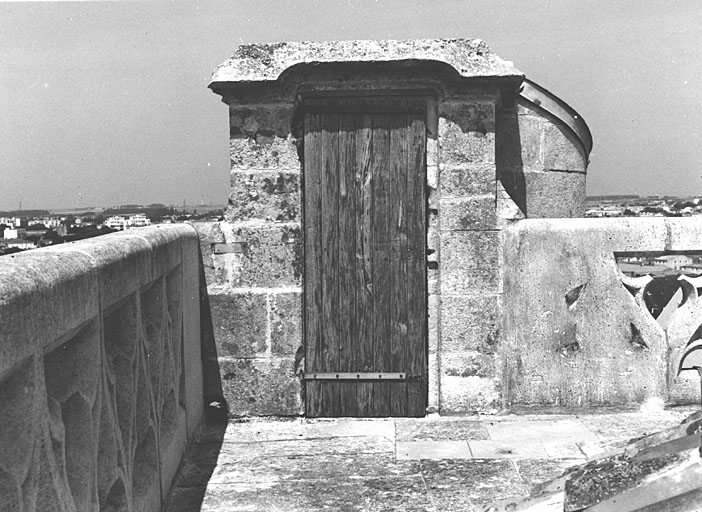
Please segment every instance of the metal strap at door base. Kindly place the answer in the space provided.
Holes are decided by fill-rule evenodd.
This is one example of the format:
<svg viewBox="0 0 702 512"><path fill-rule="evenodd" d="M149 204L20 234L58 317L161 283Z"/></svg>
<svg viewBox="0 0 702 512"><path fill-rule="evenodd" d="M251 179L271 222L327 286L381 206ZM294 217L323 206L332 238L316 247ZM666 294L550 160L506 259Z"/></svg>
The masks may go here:
<svg viewBox="0 0 702 512"><path fill-rule="evenodd" d="M304 374L304 380L406 380L406 373L371 372L346 372L324 373L316 373L313 372Z"/></svg>

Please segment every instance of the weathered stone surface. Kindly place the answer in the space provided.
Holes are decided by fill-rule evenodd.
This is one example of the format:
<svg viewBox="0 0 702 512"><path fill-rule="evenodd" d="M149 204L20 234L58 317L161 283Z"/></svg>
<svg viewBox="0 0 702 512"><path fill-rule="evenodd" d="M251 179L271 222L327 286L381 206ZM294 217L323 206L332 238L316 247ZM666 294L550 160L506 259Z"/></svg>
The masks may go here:
<svg viewBox="0 0 702 512"><path fill-rule="evenodd" d="M195 222L191 225L197 230L199 238L199 249L201 253L203 267L206 286L223 287L227 285L227 278L226 259L228 255L215 255L213 252L213 247L215 243L225 243L225 237L221 227L220 222Z"/></svg>
<svg viewBox="0 0 702 512"><path fill-rule="evenodd" d="M565 131L547 121L544 127L543 144L544 168L548 170L559 170L579 172L585 173L587 163L577 146L571 141Z"/></svg>
<svg viewBox="0 0 702 512"><path fill-rule="evenodd" d="M464 76L517 76L521 74L512 64L497 57L483 41L477 39L425 40L410 40L315 42L297 42L241 45L237 49L231 59L217 67L214 71L210 88L216 89L219 83L237 82L273 81L277 79L284 70L297 64L321 62L361 62L417 60L428 60L444 62L455 68L458 73Z"/></svg>
<svg viewBox="0 0 702 512"><path fill-rule="evenodd" d="M524 484L529 487L532 492L542 484L559 476L570 467L574 466L578 462L571 459L558 459L544 460L522 459L515 462L520 476Z"/></svg>
<svg viewBox="0 0 702 512"><path fill-rule="evenodd" d="M491 354L495 352L498 340L499 306L500 297L496 295L462 297L444 296L441 301L442 329L442 350L449 352L456 352L466 350L476 351L486 354Z"/></svg>
<svg viewBox="0 0 702 512"><path fill-rule="evenodd" d="M268 350L267 339L268 319L266 294L256 293L243 293L227 295L210 295L209 298L215 337L218 353L221 357L233 357L238 358L259 356Z"/></svg>
<svg viewBox="0 0 702 512"><path fill-rule="evenodd" d="M178 223L166 226L158 224L136 230L119 231L114 234L116 240L137 237L147 242L151 248L152 258L152 280L168 273L181 263L182 257L182 244L184 240L197 239L197 231L187 223Z"/></svg>
<svg viewBox="0 0 702 512"><path fill-rule="evenodd" d="M437 353L439 350L439 341L440 337L439 328L439 318L440 314L439 307L439 302L440 296L435 293L430 293L427 298L427 327L428 353Z"/></svg>
<svg viewBox="0 0 702 512"><path fill-rule="evenodd" d="M271 338L271 348L274 356L281 356L294 357L297 350L303 344L302 335L302 298L300 293L279 293L270 295L271 306L270 332Z"/></svg>
<svg viewBox="0 0 702 512"><path fill-rule="evenodd" d="M294 374L294 361L292 357L288 360L251 359L220 359L220 367L224 396L229 406L230 414L234 416L259 415L297 415L300 407L300 382Z"/></svg>
<svg viewBox="0 0 702 512"><path fill-rule="evenodd" d="M257 169L270 170L276 169L291 170L299 170L300 164L297 149L291 134L285 138L274 137L262 139L262 143L252 139L234 138L230 139L230 157L232 169L247 170Z"/></svg>
<svg viewBox="0 0 702 512"><path fill-rule="evenodd" d="M0 265L0 368L0 377L31 354L56 338L57 333L68 332L97 315L99 310L98 295L98 277L92 269L92 262L89 256L77 251L63 251L58 253L44 250L33 250L2 258ZM74 297L82 297L77 302Z"/></svg>
<svg viewBox="0 0 702 512"><path fill-rule="evenodd" d="M681 463L683 458L676 453L662 457L641 461L634 460L623 456L619 456L593 461L571 472L566 480L564 510L569 511L581 510L613 497L641 484L645 479Z"/></svg>
<svg viewBox="0 0 702 512"><path fill-rule="evenodd" d="M544 156L542 144L545 119L530 110L528 115L518 115L519 144L521 147L519 158L521 162L516 159L509 163L518 165L522 164L525 169L531 169L542 170Z"/></svg>
<svg viewBox="0 0 702 512"><path fill-rule="evenodd" d="M448 270L456 269L493 269L499 264L500 231L458 231L456 232L444 232L441 236L441 253L442 273Z"/></svg>
<svg viewBox="0 0 702 512"><path fill-rule="evenodd" d="M547 403L572 406L640 402L650 397L665 396L666 355L668 351L662 330L644 307L638 304L623 284L613 252L635 250L645 247L664 247L666 238L660 230L666 224L644 219L610 222L591 219L565 219L542 221L522 221L520 227L530 229L530 234L515 240L508 234L505 244L504 314L501 340L502 356L508 367L503 378L510 384L505 394L522 403ZM641 349L631 343L633 324L646 342L647 348ZM569 305L564 298L568 292L585 284L576 303ZM511 250L520 248L516 260Z"/></svg>
<svg viewBox="0 0 702 512"><path fill-rule="evenodd" d="M653 435L658 432L662 433L669 429L676 433L684 416L690 409L682 409L678 414L671 411L649 412L644 415L638 412L614 414L590 415L582 415L579 420L601 439L606 449L624 446L628 441L646 436L653 436L662 442L666 440ZM645 442L643 438L636 446L642 446L649 443ZM678 436L686 435L685 428L678 432Z"/></svg>
<svg viewBox="0 0 702 512"><path fill-rule="evenodd" d="M511 461L483 460L442 460L440 461L422 461L423 473L427 486L437 510L448 511L471 510L480 510L481 506L496 500L520 494L524 491L524 486L520 482L519 477Z"/></svg>
<svg viewBox="0 0 702 512"><path fill-rule="evenodd" d="M494 103L490 101L474 102L468 100L458 101L455 100L451 101L444 101L439 104L439 117L444 118L458 125L463 133L478 132L484 134L495 132L495 112ZM441 137L443 133L439 123L439 136Z"/></svg>
<svg viewBox="0 0 702 512"><path fill-rule="evenodd" d="M467 296L472 295L480 295L501 293L502 289L502 282L499 268L490 269L460 268L454 267L442 274L442 293Z"/></svg>
<svg viewBox="0 0 702 512"><path fill-rule="evenodd" d="M488 439L488 433L483 423L479 421L473 421L462 418L442 417L436 419L399 419L395 420L396 428L396 441L401 442L432 441L462 441Z"/></svg>
<svg viewBox="0 0 702 512"><path fill-rule="evenodd" d="M493 196L481 196L466 198L441 199L440 212L441 231L487 230L496 229L497 224L495 197L493 192Z"/></svg>
<svg viewBox="0 0 702 512"><path fill-rule="evenodd" d="M537 418L519 418L512 416L504 421L491 422L485 427L489 434L491 439L495 440L512 442L516 440L523 442L528 442L532 441L541 443L558 442L588 443L592 444L597 443L597 437L577 418L562 418L552 419L545 415Z"/></svg>
<svg viewBox="0 0 702 512"><path fill-rule="evenodd" d="M299 220L301 207L300 202L300 175L295 173L282 173L264 172L254 173L232 172L231 177L231 185L232 189L227 210L227 217L237 221L257 219L286 222Z"/></svg>
<svg viewBox="0 0 702 512"><path fill-rule="evenodd" d="M328 479L344 478L357 480L363 478L378 478L390 475L394 477L403 476L419 476L419 461L396 461L393 454L385 453L354 453L350 450L343 453L317 453L313 447L309 452L301 456L279 457L254 457L248 460L218 466L210 480L211 483L240 482L244 483L263 482L278 482L286 480L313 480L323 476ZM358 449L358 443L352 443L354 450Z"/></svg>
<svg viewBox="0 0 702 512"><path fill-rule="evenodd" d="M223 510L240 511L252 510L249 506L254 505L254 510L285 510L291 512L316 512L326 510L341 510L345 511L358 510L357 503L362 502L361 490L356 482L344 480L315 480L311 481L285 481L278 483L255 483L213 484L208 486L208 491L202 504L201 512L218 512Z"/></svg>
<svg viewBox="0 0 702 512"><path fill-rule="evenodd" d="M291 130L291 126L294 110L292 105L282 103L278 104L270 104L266 106L243 106L233 105L229 107L230 137L253 140L259 143L269 142L274 137L286 139Z"/></svg>
<svg viewBox="0 0 702 512"><path fill-rule="evenodd" d="M459 413L472 412L495 412L499 410L501 398L497 384L494 379L475 376L466 377L450 376L442 373L441 382L441 410L445 413L455 412Z"/></svg>
<svg viewBox="0 0 702 512"><path fill-rule="evenodd" d="M233 236L243 244L243 253L234 255L231 261L231 284L236 287L267 287L300 286L303 266L302 255L302 234L300 226L294 223L281 225L262 223L258 225L233 225Z"/></svg>
<svg viewBox="0 0 702 512"><path fill-rule="evenodd" d="M434 460L457 459L468 459L472 458L471 451L466 441L452 441L432 441L396 442L396 456L398 460Z"/></svg>
<svg viewBox="0 0 702 512"><path fill-rule="evenodd" d="M585 174L581 173L552 171L546 172L530 172L525 172L527 198L526 211L527 218L537 218L582 217L585 213L585 184L586 179Z"/></svg>
<svg viewBox="0 0 702 512"><path fill-rule="evenodd" d="M370 436L375 437L383 437L389 440L393 439L395 432L393 420L379 419L366 420L360 419L316 419L288 417L265 418L253 417L227 423L224 435L219 425L213 428L208 427L202 430L197 438L198 442L212 442L221 441L223 435L226 442L238 442L243 443L286 440L311 441L321 439L337 439L341 441L345 438Z"/></svg>
<svg viewBox="0 0 702 512"><path fill-rule="evenodd" d="M429 353L427 357L428 367L428 388L427 413L437 413L440 409L440 361L438 352Z"/></svg>
<svg viewBox="0 0 702 512"><path fill-rule="evenodd" d="M495 194L495 170L494 166L489 165L484 167L459 169L445 169L441 171L440 175L441 197L462 197L478 195Z"/></svg>
<svg viewBox="0 0 702 512"><path fill-rule="evenodd" d="M281 440L274 443L269 442L251 443L223 443L221 447L220 456L233 463L247 461L258 458L277 457L300 457L309 456L313 449L317 456L332 455L340 455L353 456L363 454L384 454L389 455L394 452L394 445L392 439L379 436L365 436L359 437L308 439L298 440Z"/></svg>
<svg viewBox="0 0 702 512"><path fill-rule="evenodd" d="M496 373L494 356L472 351L452 352L444 350L441 354L441 363L442 375L447 376L468 377L472 376L485 377L495 377Z"/></svg>
<svg viewBox="0 0 702 512"><path fill-rule="evenodd" d="M481 459L509 459L516 460L525 458L538 459L546 459L548 455L542 443L536 442L522 442L516 438L508 441L498 440L479 440L470 442L470 448L474 458Z"/></svg>
<svg viewBox="0 0 702 512"><path fill-rule="evenodd" d="M0 368L0 407L5 413L0 438L0 482L4 508L21 510L161 509L162 491L170 486L184 451L188 417L196 425L202 415L202 399L186 396L184 372L196 372L202 380L198 352L183 348L184 340L199 348L199 313L188 317L195 327L192 331L184 330L184 305L193 295L197 301L198 284L182 276L186 268L198 280L196 233L190 226L181 225L136 229L130 234L116 234L37 251L2 260L0 268L6 275L1 319L11 310L18 325L22 316L31 319L29 353L18 359L2 359L10 368ZM6 337L15 333L3 327L0 331L0 348L10 345ZM133 476L132 482L124 482L124 474ZM12 265L27 262L11 273ZM184 407L196 407L186 414Z"/></svg>
<svg viewBox="0 0 702 512"><path fill-rule="evenodd" d="M441 284L442 294L471 295L500 292L501 282L500 256L499 252L500 234L496 231L462 231L458 232L443 232L441 240Z"/></svg>
<svg viewBox="0 0 702 512"><path fill-rule="evenodd" d="M439 137L441 166L446 167L463 166L467 164L495 164L495 128L494 105L486 103L442 103L440 107L439 120Z"/></svg>

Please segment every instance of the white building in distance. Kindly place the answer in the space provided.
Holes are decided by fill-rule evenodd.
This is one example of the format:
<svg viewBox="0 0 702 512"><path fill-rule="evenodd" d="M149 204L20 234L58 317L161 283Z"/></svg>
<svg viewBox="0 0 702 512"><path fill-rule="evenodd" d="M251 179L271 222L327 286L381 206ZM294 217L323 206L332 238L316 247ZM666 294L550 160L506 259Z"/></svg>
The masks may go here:
<svg viewBox="0 0 702 512"><path fill-rule="evenodd" d="M120 230L124 230L136 227L141 227L150 225L151 221L147 218L145 214L133 214L135 215L123 216L114 216L107 218L104 222L105 225L112 229Z"/></svg>

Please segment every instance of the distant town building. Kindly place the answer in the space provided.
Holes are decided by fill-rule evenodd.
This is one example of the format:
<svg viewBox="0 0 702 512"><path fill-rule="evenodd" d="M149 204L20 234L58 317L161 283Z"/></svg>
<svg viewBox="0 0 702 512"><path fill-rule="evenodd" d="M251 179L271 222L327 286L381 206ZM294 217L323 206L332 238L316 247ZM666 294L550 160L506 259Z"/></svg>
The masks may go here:
<svg viewBox="0 0 702 512"><path fill-rule="evenodd" d="M667 266L669 268L677 270L686 265L689 265L693 263L693 259L688 256L684 255L664 255L654 259L654 264Z"/></svg>
<svg viewBox="0 0 702 512"><path fill-rule="evenodd" d="M24 229L20 228L12 228L8 229L4 229L3 233L2 238L9 239L16 239L21 238L25 231Z"/></svg>
<svg viewBox="0 0 702 512"><path fill-rule="evenodd" d="M107 218L103 224L112 229L119 230L124 230L136 227L141 227L150 225L151 223L150 219L144 214L136 214L128 216L114 216Z"/></svg>
<svg viewBox="0 0 702 512"><path fill-rule="evenodd" d="M13 227L17 228L21 227L22 223L22 219L19 217L0 217L0 224L4 224L8 226L9 227Z"/></svg>

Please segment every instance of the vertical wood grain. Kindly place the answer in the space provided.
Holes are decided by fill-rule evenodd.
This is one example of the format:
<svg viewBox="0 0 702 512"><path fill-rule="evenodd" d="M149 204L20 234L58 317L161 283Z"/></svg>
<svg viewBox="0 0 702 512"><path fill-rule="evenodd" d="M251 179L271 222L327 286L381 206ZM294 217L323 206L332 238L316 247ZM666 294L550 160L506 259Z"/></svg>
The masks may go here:
<svg viewBox="0 0 702 512"><path fill-rule="evenodd" d="M410 236L409 249L407 299L409 315L408 320L407 371L412 375L420 376L418 380L412 380L407 383L408 411L407 416L424 416L427 403L427 380L428 374L426 357L427 341L426 246L426 129L424 119L413 116L409 125L406 138L408 146L407 196L408 212L408 232Z"/></svg>
<svg viewBox="0 0 702 512"><path fill-rule="evenodd" d="M309 113L305 116L304 127L304 161L305 169L304 212L305 258L304 289L305 317L304 322L305 350L305 368L308 373L321 370L319 362L323 354L321 340L321 325L322 299L320 282L321 256L320 248L321 190L321 155L323 150L320 114ZM323 410L319 383L309 381L305 383L306 414L311 417L319 416Z"/></svg>
<svg viewBox="0 0 702 512"><path fill-rule="evenodd" d="M308 372L403 372L416 378L409 382L374 381L306 381L308 416L423 416L426 405L426 329L425 214L425 114L414 112L334 112L331 107L329 112L308 113L305 118L305 187L304 191L305 253L305 339Z"/></svg>

